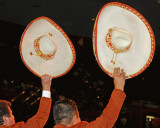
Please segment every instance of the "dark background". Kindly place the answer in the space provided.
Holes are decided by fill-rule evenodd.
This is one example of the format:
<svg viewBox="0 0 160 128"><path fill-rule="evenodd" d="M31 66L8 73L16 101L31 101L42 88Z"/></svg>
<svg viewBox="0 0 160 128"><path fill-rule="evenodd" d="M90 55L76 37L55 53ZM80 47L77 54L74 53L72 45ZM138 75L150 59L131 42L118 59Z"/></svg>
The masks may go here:
<svg viewBox="0 0 160 128"><path fill-rule="evenodd" d="M39 98L41 95L41 87L40 78L34 75L26 68L21 59L19 51L20 38L27 24L34 19L40 16L46 16L50 18L63 28L63 29L70 38L75 48L77 56L76 57L76 62L70 72L59 78L53 79L52 90L52 96L53 102L62 97L70 98L76 101L80 111L81 119L89 121L93 120L98 116L99 116L106 104L107 104L113 89L113 80L101 70L96 61L93 53L92 42L92 35L94 22L99 10L107 3L115 1L105 0L44 0L0 0L0 53L1 57L0 66L0 99L5 99L12 102L12 108L17 122L23 120L25 121L36 113L39 103ZM134 78L126 80L125 90L127 97L116 125L117 127L121 125L121 118L126 118L128 127L146 127L146 115L160 117L160 95L159 85L160 60L159 56L160 52L160 0L115 0L117 2L121 2L134 8L144 16L150 24L154 32L156 40L156 48L154 57L149 67L141 74ZM51 127L54 125L51 112L49 120L45 127Z"/></svg>

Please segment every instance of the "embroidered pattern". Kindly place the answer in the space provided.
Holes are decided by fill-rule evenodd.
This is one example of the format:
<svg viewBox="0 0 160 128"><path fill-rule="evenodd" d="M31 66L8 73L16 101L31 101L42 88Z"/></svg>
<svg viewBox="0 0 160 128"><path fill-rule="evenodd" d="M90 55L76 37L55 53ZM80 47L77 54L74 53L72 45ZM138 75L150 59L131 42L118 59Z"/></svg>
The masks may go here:
<svg viewBox="0 0 160 128"><path fill-rule="evenodd" d="M55 50L52 54L44 54L40 49L40 44L39 43L40 39L44 36L41 36L35 40L34 43L34 48L37 54L37 55L46 60L48 60L52 59L55 54ZM49 36L52 36L51 32L50 34L49 32Z"/></svg>

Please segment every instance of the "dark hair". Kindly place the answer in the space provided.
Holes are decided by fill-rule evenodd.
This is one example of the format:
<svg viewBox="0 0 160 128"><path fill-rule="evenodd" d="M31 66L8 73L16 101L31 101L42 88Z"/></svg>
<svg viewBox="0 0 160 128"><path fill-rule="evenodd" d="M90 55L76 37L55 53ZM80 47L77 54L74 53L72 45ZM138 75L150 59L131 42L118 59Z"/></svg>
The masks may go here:
<svg viewBox="0 0 160 128"><path fill-rule="evenodd" d="M70 99L64 98L66 99L64 99L57 101L53 107L53 114L55 122L55 124L62 124L63 121L63 123L65 122L64 126L65 125L71 124L69 123L71 122L74 115L76 115L78 118L78 111L76 103L72 100Z"/></svg>
<svg viewBox="0 0 160 128"><path fill-rule="evenodd" d="M11 104L9 101L4 100L0 100L0 125L3 125L4 121L3 122L3 117L4 115L9 117L10 115L9 106L10 108Z"/></svg>

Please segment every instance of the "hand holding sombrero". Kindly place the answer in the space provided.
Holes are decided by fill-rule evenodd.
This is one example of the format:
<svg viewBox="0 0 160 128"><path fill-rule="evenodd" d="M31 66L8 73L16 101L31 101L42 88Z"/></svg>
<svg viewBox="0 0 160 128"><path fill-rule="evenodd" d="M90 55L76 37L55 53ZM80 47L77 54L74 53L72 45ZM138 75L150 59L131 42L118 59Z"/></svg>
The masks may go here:
<svg viewBox="0 0 160 128"><path fill-rule="evenodd" d="M52 20L47 17L39 17L35 19L26 27L26 28L21 38L20 47L20 51L21 57L24 63L31 72L40 77L45 74L51 75L54 78L59 77L69 72L71 68L72 68L74 64L76 59L76 55L74 47L71 41L67 35L62 29L60 26L59 26Z"/></svg>
<svg viewBox="0 0 160 128"><path fill-rule="evenodd" d="M112 2L103 6L101 10L100 10L98 14L94 25L93 36L93 47L95 56L97 61L99 65L105 73L112 77L113 77L113 71L115 67L119 67L123 68L126 72L126 78L131 78L136 76L143 72L149 65L151 62L153 58L155 49L155 39L154 34L151 27L147 21L139 12L127 5L120 3L116 2Z"/></svg>

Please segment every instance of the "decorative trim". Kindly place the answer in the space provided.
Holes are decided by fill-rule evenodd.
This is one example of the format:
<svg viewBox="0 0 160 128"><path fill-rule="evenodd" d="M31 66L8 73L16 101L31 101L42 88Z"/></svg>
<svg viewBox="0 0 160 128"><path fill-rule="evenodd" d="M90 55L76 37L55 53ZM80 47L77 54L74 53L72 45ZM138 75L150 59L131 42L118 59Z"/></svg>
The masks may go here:
<svg viewBox="0 0 160 128"><path fill-rule="evenodd" d="M52 54L45 54L40 50L40 46L39 42L43 36L46 36L44 35L43 35L39 37L34 41L34 50L36 51L37 55L46 60L49 60L53 58L56 52L57 48L56 48ZM53 34L49 33L49 37L51 37L51 35Z"/></svg>

